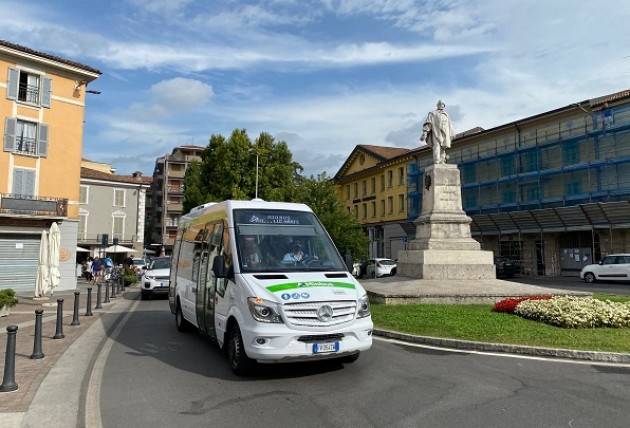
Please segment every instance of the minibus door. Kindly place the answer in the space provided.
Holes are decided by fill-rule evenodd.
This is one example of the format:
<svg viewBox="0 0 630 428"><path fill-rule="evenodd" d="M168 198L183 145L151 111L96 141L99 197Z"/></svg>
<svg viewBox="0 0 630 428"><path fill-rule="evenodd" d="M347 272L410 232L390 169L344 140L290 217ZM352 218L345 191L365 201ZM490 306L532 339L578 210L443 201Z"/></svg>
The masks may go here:
<svg viewBox="0 0 630 428"><path fill-rule="evenodd" d="M215 303L217 279L214 275L212 268L215 257L221 253L221 242L223 231L223 223L216 223L214 227L209 239L208 244L207 259L204 265L205 288L204 297L204 307L203 311L204 327L205 332L211 337L216 338L215 319Z"/></svg>

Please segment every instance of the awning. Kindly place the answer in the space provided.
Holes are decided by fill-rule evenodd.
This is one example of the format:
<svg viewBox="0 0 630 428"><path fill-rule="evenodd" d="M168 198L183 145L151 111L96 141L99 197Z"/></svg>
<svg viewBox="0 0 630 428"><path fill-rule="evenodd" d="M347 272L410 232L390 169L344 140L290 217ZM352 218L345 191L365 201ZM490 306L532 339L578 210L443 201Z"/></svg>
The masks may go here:
<svg viewBox="0 0 630 428"><path fill-rule="evenodd" d="M76 252L89 252L91 251L87 249L82 247L77 246L76 248Z"/></svg>
<svg viewBox="0 0 630 428"><path fill-rule="evenodd" d="M105 253L135 253L135 250L121 245L113 245L111 246L110 246L105 249Z"/></svg>

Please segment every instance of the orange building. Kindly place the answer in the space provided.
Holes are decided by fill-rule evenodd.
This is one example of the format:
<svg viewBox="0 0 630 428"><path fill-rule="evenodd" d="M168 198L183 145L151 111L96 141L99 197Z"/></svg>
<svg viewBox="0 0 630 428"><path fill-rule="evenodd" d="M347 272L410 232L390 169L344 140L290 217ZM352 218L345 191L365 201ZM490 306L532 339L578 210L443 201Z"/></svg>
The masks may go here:
<svg viewBox="0 0 630 428"><path fill-rule="evenodd" d="M52 222L57 222L61 230L60 268L62 276L59 289L71 289L76 286L75 265L76 245L79 214L80 179L86 86L101 75L100 71L89 66L8 42L0 40L0 131L4 137L0 154L0 288L12 288L21 293L27 293L35 287L41 231L49 229Z"/></svg>

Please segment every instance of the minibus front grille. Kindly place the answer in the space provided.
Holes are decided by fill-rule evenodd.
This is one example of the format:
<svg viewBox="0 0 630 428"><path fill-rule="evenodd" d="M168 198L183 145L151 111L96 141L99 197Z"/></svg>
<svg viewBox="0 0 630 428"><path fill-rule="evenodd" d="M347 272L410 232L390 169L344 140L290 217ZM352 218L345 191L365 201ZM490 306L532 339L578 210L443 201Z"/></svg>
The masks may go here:
<svg viewBox="0 0 630 428"><path fill-rule="evenodd" d="M288 323L296 326L319 327L325 327L337 325L349 322L354 319L356 312L356 301L352 300L345 301L331 301L285 303L283 306L284 315ZM332 316L327 320L323 320L319 319L317 314L320 307L326 305L330 306L333 310Z"/></svg>
<svg viewBox="0 0 630 428"><path fill-rule="evenodd" d="M341 333L336 333L338 334L315 335L306 335L298 337L298 341L307 343L322 342L335 341L342 340L345 334Z"/></svg>

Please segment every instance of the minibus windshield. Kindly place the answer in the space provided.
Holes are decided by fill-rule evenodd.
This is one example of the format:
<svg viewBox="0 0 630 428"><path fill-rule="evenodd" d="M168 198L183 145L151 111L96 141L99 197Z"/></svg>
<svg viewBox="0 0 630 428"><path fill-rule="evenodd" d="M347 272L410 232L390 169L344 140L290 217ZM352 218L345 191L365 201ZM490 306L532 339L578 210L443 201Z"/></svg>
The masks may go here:
<svg viewBox="0 0 630 428"><path fill-rule="evenodd" d="M234 211L235 229L241 272L246 273L250 272L317 271L342 271L347 269L334 245L317 219L312 213L305 212L278 210L255 210L243 209Z"/></svg>

